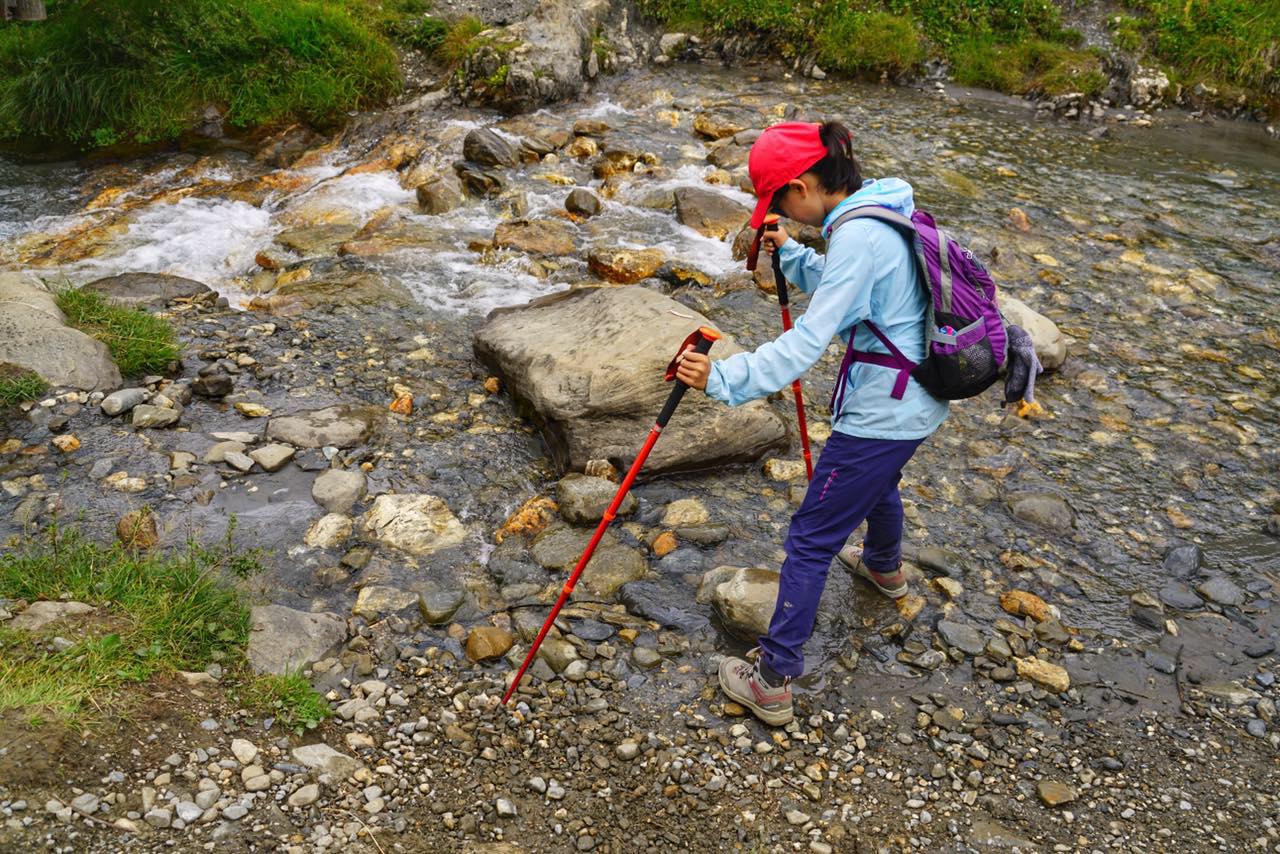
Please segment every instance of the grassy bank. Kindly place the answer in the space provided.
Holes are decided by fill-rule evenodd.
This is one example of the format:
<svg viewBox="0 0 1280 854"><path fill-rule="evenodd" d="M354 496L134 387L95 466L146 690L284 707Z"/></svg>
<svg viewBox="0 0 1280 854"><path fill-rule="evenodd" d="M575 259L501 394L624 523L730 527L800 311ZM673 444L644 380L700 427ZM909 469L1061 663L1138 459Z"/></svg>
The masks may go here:
<svg viewBox="0 0 1280 854"><path fill-rule="evenodd" d="M166 321L142 311L115 304L97 292L67 287L56 294L57 305L66 317L68 325L102 341L107 346L123 377L130 377L153 373L164 373L179 356L180 351L174 330Z"/></svg>
<svg viewBox="0 0 1280 854"><path fill-rule="evenodd" d="M209 548L192 545L171 553L132 552L119 545L103 546L72 532L52 530L0 556L0 599L35 601L71 600L95 606L96 611L32 631L15 630L0 622L0 713L15 709L33 723L52 721L82 725L91 723L111 706L115 716L123 710L112 706L129 685L179 671L200 671L216 663L225 668L238 700L255 713L274 717L289 729L311 726L328 716L327 706L300 676L252 677L241 663L250 628L249 609L233 585L234 576L256 571L254 558L226 547Z"/></svg>
<svg viewBox="0 0 1280 854"><path fill-rule="evenodd" d="M12 406L39 398L47 389L47 384L37 376L33 374L0 367L0 407Z"/></svg>
<svg viewBox="0 0 1280 854"><path fill-rule="evenodd" d="M639 0L643 10L671 28L707 35L752 32L768 36L784 59L812 51L822 67L871 77L914 74L930 56L947 60L957 82L1018 94L1100 93L1108 82L1098 52L1082 48L1080 34L1063 27L1058 5L1048 0L699 0ZM1168 69L1175 80L1189 86L1199 82L1228 89L1232 98L1242 93L1257 103L1280 95L1280 3L1243 0L1132 0L1132 14L1113 21L1120 46Z"/></svg>

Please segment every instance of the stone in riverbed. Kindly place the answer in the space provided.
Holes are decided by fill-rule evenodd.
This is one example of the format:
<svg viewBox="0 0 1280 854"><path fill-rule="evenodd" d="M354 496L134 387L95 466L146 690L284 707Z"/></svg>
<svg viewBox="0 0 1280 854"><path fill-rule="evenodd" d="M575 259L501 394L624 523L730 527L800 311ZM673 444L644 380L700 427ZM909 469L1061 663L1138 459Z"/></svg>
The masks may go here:
<svg viewBox="0 0 1280 854"><path fill-rule="evenodd" d="M618 491L618 485L610 481L573 472L561 479L557 486L556 499L561 515L572 524L593 525L599 522ZM625 516L635 512L639 502L632 493L627 494L617 514Z"/></svg>
<svg viewBox="0 0 1280 854"><path fill-rule="evenodd" d="M132 426L137 429L158 429L168 427L176 424L181 414L177 409L155 406L147 404L139 404L132 409Z"/></svg>
<svg viewBox="0 0 1280 854"><path fill-rule="evenodd" d="M1000 297L1000 308L1007 321L1024 329L1032 339L1035 351L1045 371L1055 371L1064 363L1067 355L1067 345L1059 329L1051 320L1035 311L1019 300L1003 293Z"/></svg>
<svg viewBox="0 0 1280 854"><path fill-rule="evenodd" d="M227 454L232 453L243 454L246 449L246 445L238 441L225 441L214 444L207 452L202 460L207 464L213 464L225 462Z"/></svg>
<svg viewBox="0 0 1280 854"><path fill-rule="evenodd" d="M120 387L121 376L105 344L82 332L66 325L65 318L48 288L36 276L26 273L0 272L0 369L36 374L53 387L68 387L89 391L109 391Z"/></svg>
<svg viewBox="0 0 1280 854"><path fill-rule="evenodd" d="M495 231L493 242L497 248L511 249L533 255L548 256L561 256L573 254L575 250L574 240L568 228L560 220L517 220L500 224Z"/></svg>
<svg viewBox="0 0 1280 854"><path fill-rule="evenodd" d="M466 201L460 183L453 175L441 175L429 180L417 187L416 196L420 208L425 214L440 215L458 207Z"/></svg>
<svg viewBox="0 0 1280 854"><path fill-rule="evenodd" d="M345 779L360 769L363 765L359 761L337 751L327 744L317 743L294 748L291 755L297 762L317 773L326 773L338 779Z"/></svg>
<svg viewBox="0 0 1280 854"><path fill-rule="evenodd" d="M747 208L725 195L717 192L695 187L681 187L675 191L677 217L681 223L692 228L705 236L721 240L730 234L736 234L751 213Z"/></svg>
<svg viewBox="0 0 1280 854"><path fill-rule="evenodd" d="M119 390L105 397L100 406L105 415L114 417L130 411L150 398L151 394L146 388L129 388Z"/></svg>
<svg viewBox="0 0 1280 854"><path fill-rule="evenodd" d="M1010 510L1016 518L1062 533L1069 531L1074 525L1074 513L1065 500L1059 496L1051 493L1022 493L1011 496L1008 500Z"/></svg>
<svg viewBox="0 0 1280 854"><path fill-rule="evenodd" d="M280 674L306 666L322 658L347 638L346 621L334 614L302 612L279 605L254 606L251 612L251 630L246 655L249 662L258 672Z"/></svg>
<svg viewBox="0 0 1280 854"><path fill-rule="evenodd" d="M776 604L779 585L779 573L772 570L748 567L718 567L705 574L698 591L698 601L710 601L716 614L730 633L744 640L753 640L766 633Z"/></svg>
<svg viewBox="0 0 1280 854"><path fill-rule="evenodd" d="M591 250L588 256L588 269L594 275L604 280L620 284L632 284L655 275L666 259L665 253L657 249L614 249L597 247Z"/></svg>
<svg viewBox="0 0 1280 854"><path fill-rule="evenodd" d="M368 439L382 415L378 407L339 405L289 416L273 417L267 426L266 438L288 444L298 448L322 448L328 446L344 449L355 447Z"/></svg>
<svg viewBox="0 0 1280 854"><path fill-rule="evenodd" d="M442 499L431 495L383 495L378 497L364 518L362 526L366 535L386 545L414 555L427 555L462 543L467 538L467 532Z"/></svg>
<svg viewBox="0 0 1280 854"><path fill-rule="evenodd" d="M1077 798L1077 794L1073 788L1065 784L1054 781L1042 780L1037 785L1037 791L1040 798L1045 805L1051 807L1059 806L1073 801Z"/></svg>
<svg viewBox="0 0 1280 854"><path fill-rule="evenodd" d="M617 590L625 584L643 577L647 572L647 562L640 552L619 543L611 531L607 531L579 580L579 585L584 592L604 598L612 597ZM593 533L590 529L576 529L560 524L549 527L535 538L531 554L539 564L553 571L568 572L577 563Z"/></svg>
<svg viewBox="0 0 1280 854"><path fill-rule="evenodd" d="M84 290L94 291L115 302L137 308L150 310L162 308L176 300L186 300L212 293L212 289L201 282L177 276L158 273L135 272L121 274L96 280L84 285Z"/></svg>
<svg viewBox="0 0 1280 854"><path fill-rule="evenodd" d="M362 617L370 623L375 622L383 616L394 614L417 602L418 594L383 585L371 585L361 589L356 602L352 609L353 616Z"/></svg>
<svg viewBox="0 0 1280 854"><path fill-rule="evenodd" d="M312 498L330 513L347 513L366 495L367 479L363 472L332 469L321 473L312 485Z"/></svg>
<svg viewBox="0 0 1280 854"><path fill-rule="evenodd" d="M284 466L295 455L296 451L293 447L282 444L274 443L254 450L247 455L267 472L276 472Z"/></svg>
<svg viewBox="0 0 1280 854"><path fill-rule="evenodd" d="M602 203L592 192L583 188L576 188L571 191L566 200L565 206L568 211L585 217L590 217L599 214L602 208Z"/></svg>
<svg viewBox="0 0 1280 854"><path fill-rule="evenodd" d="M512 396L533 411L557 465L563 470L581 470L590 460L611 459L627 465L636 451L636 435L643 436L671 390L661 375L680 342L697 327L711 322L672 299L644 288L583 288L539 300L524 307L494 311L475 336L475 354L498 374ZM646 475L685 468L708 468L730 461L749 460L786 440L785 427L779 416L759 401L737 407L724 407L702 396L688 396L646 463ZM716 343L713 355L721 359L740 350L727 338Z"/></svg>
<svg viewBox="0 0 1280 854"><path fill-rule="evenodd" d="M1019 676L1030 680L1055 693L1062 693L1070 688L1070 678L1068 673L1064 668L1038 658L1027 657L1015 659L1016 670Z"/></svg>
<svg viewBox="0 0 1280 854"><path fill-rule="evenodd" d="M1238 607L1246 601L1246 594L1228 578L1220 575L1211 578L1196 586L1196 590L1207 600L1225 606Z"/></svg>
<svg viewBox="0 0 1280 854"><path fill-rule="evenodd" d="M514 145L494 130L486 128L477 128L469 131L464 140L463 155L467 160L483 165L513 167L520 163L519 153Z"/></svg>
<svg viewBox="0 0 1280 854"><path fill-rule="evenodd" d="M473 661L480 662L499 657L506 653L513 646L514 639L510 633L502 629L491 626L481 626L473 629L468 635L465 647L467 656Z"/></svg>
<svg viewBox="0 0 1280 854"><path fill-rule="evenodd" d="M234 389L232 377L220 371L198 377L191 382L191 388L194 394L209 398L218 399L228 396Z"/></svg>
<svg viewBox="0 0 1280 854"><path fill-rule="evenodd" d="M431 625L441 625L449 621L465 601L465 593L460 590L452 590L420 594L418 605L419 612L425 622Z"/></svg>
<svg viewBox="0 0 1280 854"><path fill-rule="evenodd" d="M1179 610L1190 611L1201 610L1204 606L1204 600L1186 585L1180 582L1171 582L1161 589L1159 595L1160 600L1167 606Z"/></svg>
<svg viewBox="0 0 1280 854"><path fill-rule="evenodd" d="M353 520L345 515L331 513L322 517L311 525L304 538L305 545L312 548L333 548L341 544L352 534L354 527Z"/></svg>
<svg viewBox="0 0 1280 854"><path fill-rule="evenodd" d="M948 646L959 649L970 656L982 655L985 647L985 641L981 633L972 625L942 619L937 626L939 633Z"/></svg>

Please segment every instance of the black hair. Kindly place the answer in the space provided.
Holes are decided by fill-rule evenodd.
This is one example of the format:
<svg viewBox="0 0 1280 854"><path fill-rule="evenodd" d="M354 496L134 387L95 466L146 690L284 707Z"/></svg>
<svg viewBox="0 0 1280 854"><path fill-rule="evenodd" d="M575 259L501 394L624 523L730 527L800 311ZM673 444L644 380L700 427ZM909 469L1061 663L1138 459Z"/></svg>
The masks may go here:
<svg viewBox="0 0 1280 854"><path fill-rule="evenodd" d="M859 163L852 150L850 132L842 123L835 121L825 121L819 126L819 136L828 153L813 166L804 171L813 173L820 186L827 192L843 191L851 195L861 188L863 180ZM780 213L779 204L790 188L788 184L774 194L772 205L774 211Z"/></svg>

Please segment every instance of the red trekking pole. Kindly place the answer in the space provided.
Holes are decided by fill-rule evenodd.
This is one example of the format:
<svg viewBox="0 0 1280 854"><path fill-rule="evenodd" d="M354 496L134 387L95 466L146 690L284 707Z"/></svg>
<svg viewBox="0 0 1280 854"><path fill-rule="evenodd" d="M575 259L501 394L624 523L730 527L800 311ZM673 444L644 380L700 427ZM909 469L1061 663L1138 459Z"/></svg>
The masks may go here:
<svg viewBox="0 0 1280 854"><path fill-rule="evenodd" d="M648 435L596 530L574 569L564 584L562 591L504 696L503 705L507 703L516 689L558 614L569 597L603 535L611 523L646 459L688 388L682 381L677 381ZM720 333L707 327L701 327L684 340L667 369L665 376L666 381L675 380L677 359L691 345L696 353L707 354L713 343L721 337Z"/></svg>
<svg viewBox="0 0 1280 854"><path fill-rule="evenodd" d="M808 479L812 480L813 466L800 379L797 378L792 384L793 395L796 403L798 427L801 436L803 457ZM777 248L772 254L772 265L784 332L793 328L789 307L789 297L786 280L781 270L780 259ZM752 272L756 269L760 247L765 231L778 224L779 216L771 214L763 221L748 252L747 269Z"/></svg>

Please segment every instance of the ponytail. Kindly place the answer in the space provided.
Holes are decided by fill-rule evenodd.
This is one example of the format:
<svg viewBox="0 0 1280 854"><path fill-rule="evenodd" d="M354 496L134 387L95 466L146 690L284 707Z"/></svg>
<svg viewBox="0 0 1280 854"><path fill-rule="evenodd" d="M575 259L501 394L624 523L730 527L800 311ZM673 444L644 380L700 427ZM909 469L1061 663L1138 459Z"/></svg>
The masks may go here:
<svg viewBox="0 0 1280 854"><path fill-rule="evenodd" d="M842 124L834 120L821 123L819 130L820 139L827 149L827 155L810 169L823 187L829 192L842 190L850 194L857 192L862 187L862 178L859 164L852 150L850 131Z"/></svg>

